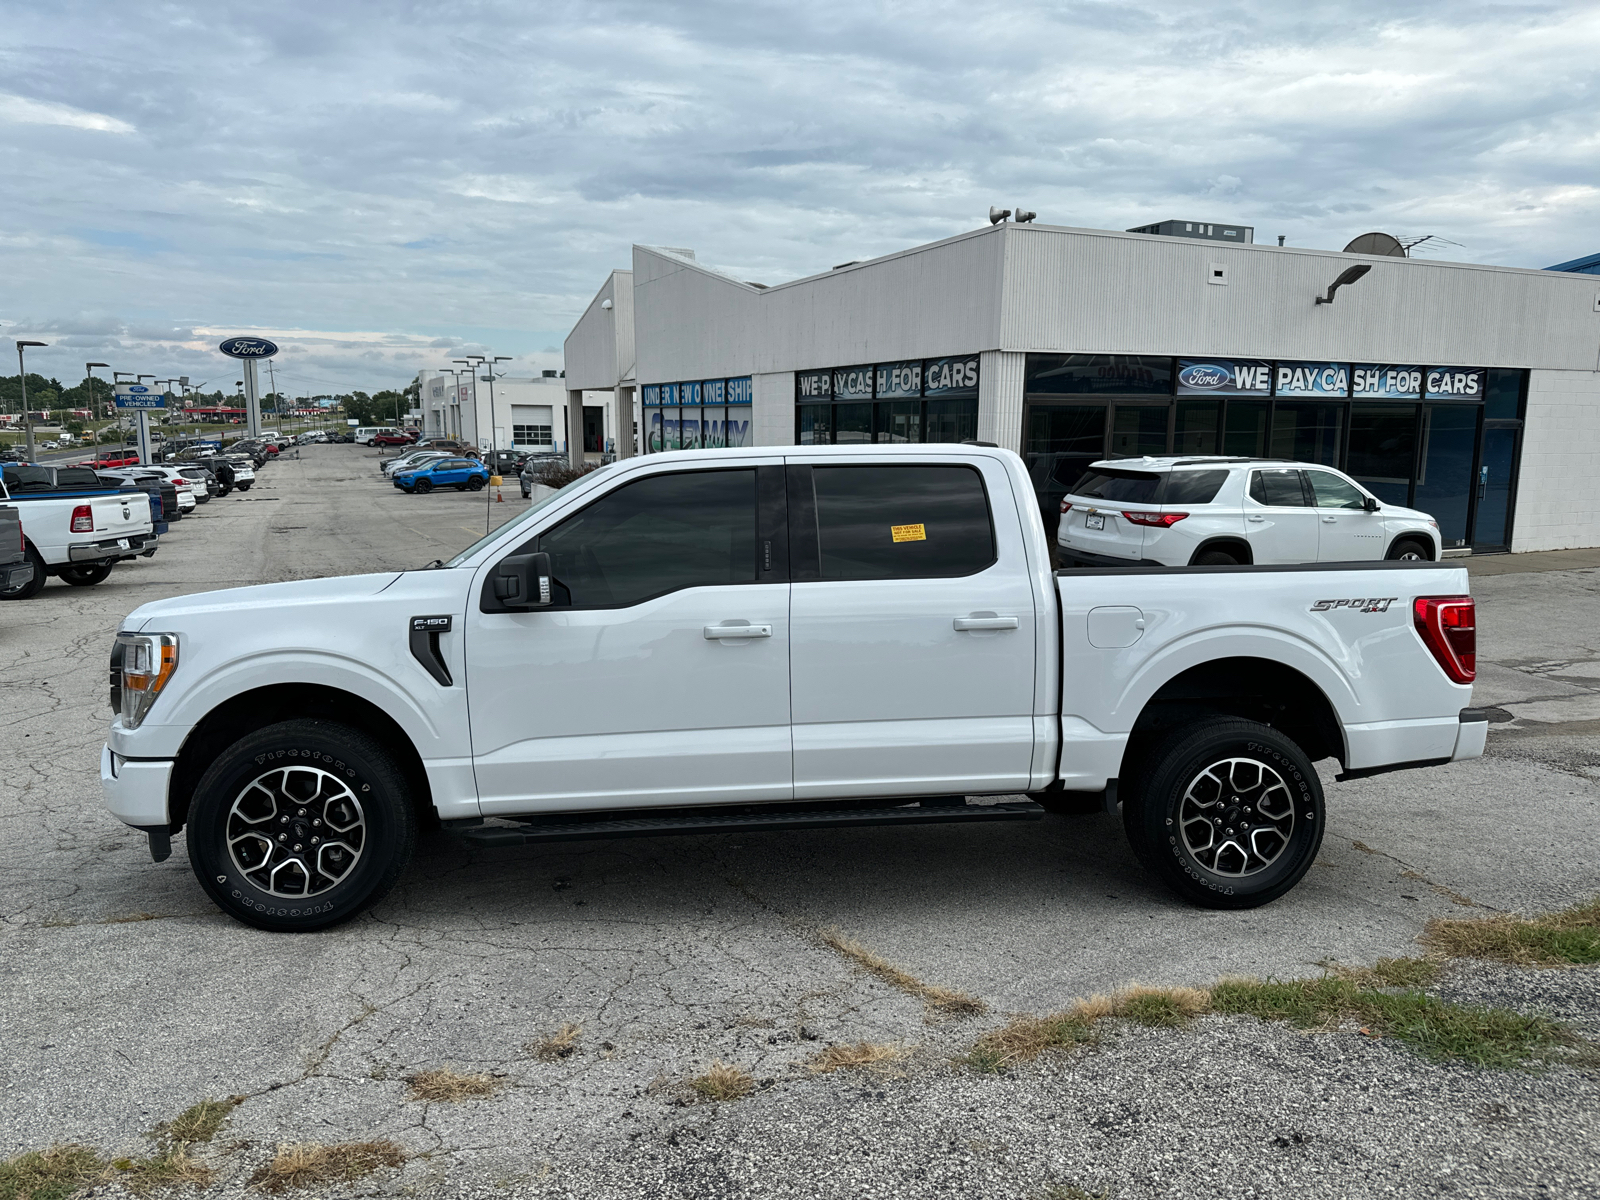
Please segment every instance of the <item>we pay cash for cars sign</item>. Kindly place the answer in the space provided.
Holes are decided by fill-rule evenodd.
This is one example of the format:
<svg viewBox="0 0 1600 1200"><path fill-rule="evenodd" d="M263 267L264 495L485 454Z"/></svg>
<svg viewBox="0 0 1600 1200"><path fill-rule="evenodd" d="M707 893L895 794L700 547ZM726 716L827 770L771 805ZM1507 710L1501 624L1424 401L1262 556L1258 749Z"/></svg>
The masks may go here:
<svg viewBox="0 0 1600 1200"><path fill-rule="evenodd" d="M163 409L167 406L165 393L149 386L138 384L115 384L114 389L114 404L117 409Z"/></svg>

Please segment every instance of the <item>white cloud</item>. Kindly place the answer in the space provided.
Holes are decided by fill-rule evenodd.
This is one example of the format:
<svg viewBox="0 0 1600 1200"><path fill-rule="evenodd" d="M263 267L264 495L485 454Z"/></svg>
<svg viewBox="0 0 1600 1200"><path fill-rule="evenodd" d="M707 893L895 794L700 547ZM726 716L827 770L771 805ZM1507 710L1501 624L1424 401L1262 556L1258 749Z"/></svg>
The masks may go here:
<svg viewBox="0 0 1600 1200"><path fill-rule="evenodd" d="M56 103L47 102L10 94L0 93L0 123L62 126L118 134L131 134L137 131L134 126L117 118Z"/></svg>

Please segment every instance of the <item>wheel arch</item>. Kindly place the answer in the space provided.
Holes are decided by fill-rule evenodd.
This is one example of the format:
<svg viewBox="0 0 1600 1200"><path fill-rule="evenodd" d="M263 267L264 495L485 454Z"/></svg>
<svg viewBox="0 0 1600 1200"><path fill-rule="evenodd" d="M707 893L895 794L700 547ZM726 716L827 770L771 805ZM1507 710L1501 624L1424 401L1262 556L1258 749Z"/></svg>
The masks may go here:
<svg viewBox="0 0 1600 1200"><path fill-rule="evenodd" d="M185 823L196 785L210 764L226 748L254 731L291 718L320 718L351 726L376 738L393 754L411 791L412 802L423 822L431 822L436 817L432 793L420 753L403 727L374 702L348 691L322 684L282 683L252 689L235 695L215 706L191 729L177 755L168 793L170 826L174 832Z"/></svg>
<svg viewBox="0 0 1600 1200"><path fill-rule="evenodd" d="M1204 539L1192 552L1187 565L1192 565L1204 553L1214 550L1225 550L1237 556L1242 565L1253 565L1253 550L1247 538L1236 535L1217 535Z"/></svg>
<svg viewBox="0 0 1600 1200"><path fill-rule="evenodd" d="M1210 660L1187 668L1166 682L1147 700L1135 722L1124 751L1119 777L1126 780L1167 733L1210 715L1227 715L1253 720L1276 728L1300 745L1312 762L1332 756L1342 761L1348 756L1343 731L1332 702L1314 680L1291 665L1265 658L1238 656Z"/></svg>
<svg viewBox="0 0 1600 1200"><path fill-rule="evenodd" d="M1396 534L1390 541L1385 553L1385 558L1393 554L1396 548L1402 543L1407 541L1420 543L1426 546L1430 556L1429 561L1440 561L1440 547L1430 535L1420 530L1410 530Z"/></svg>

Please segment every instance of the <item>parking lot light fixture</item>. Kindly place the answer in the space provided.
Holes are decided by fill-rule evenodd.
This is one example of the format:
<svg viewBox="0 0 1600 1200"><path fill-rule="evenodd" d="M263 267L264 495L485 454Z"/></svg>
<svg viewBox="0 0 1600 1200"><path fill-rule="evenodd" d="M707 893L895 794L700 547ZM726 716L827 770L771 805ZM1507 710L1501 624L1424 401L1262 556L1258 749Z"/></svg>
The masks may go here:
<svg viewBox="0 0 1600 1200"><path fill-rule="evenodd" d="M93 371L96 367L109 369L109 364L101 362L86 362L86 379L88 383L89 407L92 417L96 408L94 400L95 393L93 386Z"/></svg>
<svg viewBox="0 0 1600 1200"><path fill-rule="evenodd" d="M35 458L35 448L34 425L27 408L26 385L26 373L24 363L24 350L29 347L44 347L49 345L41 341L18 339L14 342L17 349L19 364L19 382L21 386L21 401L25 432L26 456L31 463Z"/></svg>

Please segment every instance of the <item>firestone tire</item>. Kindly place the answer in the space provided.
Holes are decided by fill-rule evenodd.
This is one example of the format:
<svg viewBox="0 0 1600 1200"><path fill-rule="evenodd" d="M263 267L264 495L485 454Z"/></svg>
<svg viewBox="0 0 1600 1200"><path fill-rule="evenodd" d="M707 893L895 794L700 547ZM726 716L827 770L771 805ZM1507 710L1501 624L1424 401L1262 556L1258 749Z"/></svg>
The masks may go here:
<svg viewBox="0 0 1600 1200"><path fill-rule="evenodd" d="M1128 839L1143 865L1179 896L1199 906L1218 909L1247 909L1267 904L1290 891L1306 873L1320 848L1326 817L1321 782L1305 753L1295 742L1271 727L1238 718L1217 718L1173 732L1144 759L1151 766L1136 776L1124 797L1123 816Z"/></svg>
<svg viewBox="0 0 1600 1200"><path fill-rule="evenodd" d="M225 913L246 924L268 931L307 932L340 923L361 913L388 893L408 866L417 836L417 818L401 768L376 740L351 727L320 719L298 719L266 727L234 743L213 762L196 787L188 818L187 843L192 867L203 889Z"/></svg>

